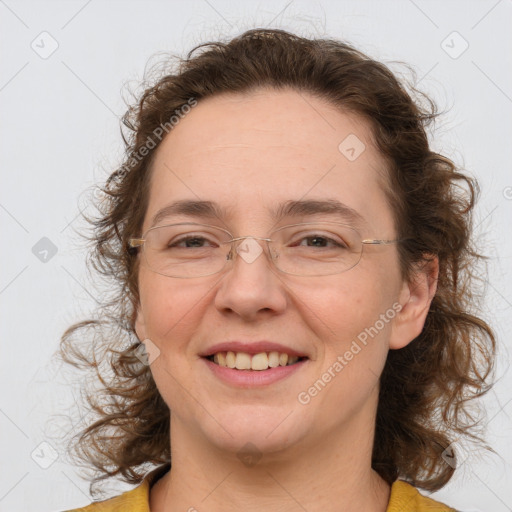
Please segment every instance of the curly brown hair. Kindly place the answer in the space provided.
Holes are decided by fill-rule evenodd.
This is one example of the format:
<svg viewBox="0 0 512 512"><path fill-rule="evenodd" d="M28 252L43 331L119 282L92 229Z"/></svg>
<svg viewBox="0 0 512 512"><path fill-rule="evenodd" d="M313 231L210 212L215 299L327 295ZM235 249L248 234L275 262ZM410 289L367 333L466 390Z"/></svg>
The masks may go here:
<svg viewBox="0 0 512 512"><path fill-rule="evenodd" d="M403 349L390 351L381 378L372 461L372 467L389 483L400 478L428 491L438 490L448 482L455 470L440 455L453 440L469 438L480 442L479 419L471 410L472 400L484 394L492 384L496 340L492 328L478 316L476 284L482 277L477 268L485 258L475 250L472 240L472 211L478 191L477 182L460 171L451 160L430 150L426 129L439 114L432 100L412 86L406 87L388 68L345 43L332 39L307 39L281 30L253 29L227 42L204 43L194 48L185 59L178 58L177 66L166 63L165 73L152 84L147 83L138 101L128 109L122 120L130 134L122 136L127 150L124 162L108 179L96 204L100 216L86 219L92 226L89 260L100 278L106 278L111 296L104 295L98 317L72 325L63 335L60 353L67 363L91 371L100 384L87 392L86 399L98 418L75 438L72 452L97 472L90 487L114 475L130 483L141 483L149 464L171 463L170 412L154 382L149 366L137 357L140 344L134 328L138 291L138 260L136 251L129 247L128 240L139 235L146 212L152 160L173 115L178 120L186 104L225 92L242 93L264 87L279 89L287 87L314 94L338 108L369 120L377 146L389 167L389 180L385 191L394 215L398 238L406 240L398 246L402 278L410 279L415 264L424 260L427 253L438 257L440 269L436 291L422 333Z"/></svg>

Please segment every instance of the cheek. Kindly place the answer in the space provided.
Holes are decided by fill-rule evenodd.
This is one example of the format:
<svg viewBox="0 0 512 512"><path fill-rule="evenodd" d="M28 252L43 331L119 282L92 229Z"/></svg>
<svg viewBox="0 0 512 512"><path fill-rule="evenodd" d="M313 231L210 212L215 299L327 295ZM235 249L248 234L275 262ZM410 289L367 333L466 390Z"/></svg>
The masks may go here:
<svg viewBox="0 0 512 512"><path fill-rule="evenodd" d="M191 333L198 325L198 319L205 305L204 288L188 283L185 287L176 279L167 278L153 273L141 273L140 283L141 297L141 302L145 326L146 336L156 342L162 349L175 351L184 348L187 333ZM169 340L174 340L171 346Z"/></svg>
<svg viewBox="0 0 512 512"><path fill-rule="evenodd" d="M157 356L151 364L151 372L158 388L166 404L174 411L183 411L190 407L187 393L183 393L183 389L195 388L196 384L191 380L193 360L188 357L190 350L190 341L198 327L205 305L204 298L204 286L200 289L188 283L186 287L176 280L170 279L153 273L141 274L140 282L140 298L144 315L145 332L147 337L158 347Z"/></svg>
<svg viewBox="0 0 512 512"><path fill-rule="evenodd" d="M324 407L328 417L322 419L326 422L336 421L336 415L332 413L342 402L348 411L361 406L375 390L388 354L391 323L396 313L392 306L396 298L395 291L396 285L393 272L383 272L370 265L352 269L350 273L334 276L332 281L322 286L304 288L303 293L307 293L307 307L302 311L309 311L310 327L318 339L318 367L316 378L307 384L312 387L310 396L319 396L316 402L318 407ZM324 388L328 388L326 393L322 392Z"/></svg>
<svg viewBox="0 0 512 512"><path fill-rule="evenodd" d="M354 268L353 274L340 277L337 287L332 282L324 288L316 288L314 292L308 294L308 304L314 314L308 315L314 323L313 329L319 341L318 368L315 377L303 391L315 404L325 426L334 425L339 421L348 418L374 394L388 354L391 323L394 316L392 287L375 280L375 273L371 278L363 271L357 273Z"/></svg>
<svg viewBox="0 0 512 512"><path fill-rule="evenodd" d="M309 283L296 284L293 289L296 296L303 299L301 308L304 318L310 318L311 327L318 335L325 343L326 351L329 347L340 350L366 328L371 326L392 306L394 295L392 291L393 287L378 279L374 272L368 273L364 268L352 270L348 273L337 276L332 276L328 283L318 281L314 287Z"/></svg>

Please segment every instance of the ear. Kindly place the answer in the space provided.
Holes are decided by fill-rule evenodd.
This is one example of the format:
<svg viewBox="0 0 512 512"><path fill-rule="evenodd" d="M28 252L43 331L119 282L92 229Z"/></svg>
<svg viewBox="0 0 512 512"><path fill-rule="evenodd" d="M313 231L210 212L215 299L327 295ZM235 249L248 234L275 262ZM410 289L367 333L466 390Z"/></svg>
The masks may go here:
<svg viewBox="0 0 512 512"><path fill-rule="evenodd" d="M403 283L399 296L400 310L393 320L389 345L390 349L399 349L405 347L421 333L433 298L437 289L437 283L439 272L439 262L436 255L426 256L423 261L415 265L415 270L409 281Z"/></svg>
<svg viewBox="0 0 512 512"><path fill-rule="evenodd" d="M139 340L141 342L147 338L146 333L144 317L140 303L139 303L134 312L134 323L135 331Z"/></svg>

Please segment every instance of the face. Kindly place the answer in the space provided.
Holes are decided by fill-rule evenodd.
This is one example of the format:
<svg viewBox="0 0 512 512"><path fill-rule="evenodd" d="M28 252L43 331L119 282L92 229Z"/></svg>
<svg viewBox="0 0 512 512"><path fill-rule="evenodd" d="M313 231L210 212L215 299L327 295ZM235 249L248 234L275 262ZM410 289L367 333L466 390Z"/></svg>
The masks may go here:
<svg viewBox="0 0 512 512"><path fill-rule="evenodd" d="M365 245L360 263L345 273L320 277L299 277L278 272L270 262L266 250L251 263L238 256L221 274L185 280L156 274L141 263L139 276L140 302L135 329L141 340L150 339L160 352L150 367L160 393L171 409L171 422L195 435L198 441L235 453L250 440L261 452L270 453L285 449L306 448L331 435L345 435L373 424L378 394L378 380L389 349L396 341L397 304L409 296L400 276L396 245ZM270 212L284 202L304 200L337 200L361 215L359 230L363 239L394 239L396 234L391 211L384 194L385 164L372 142L370 127L362 118L340 112L319 98L292 90L282 91L260 90L246 95L230 94L202 100L161 143L154 162L148 208L142 232L150 228L156 212L176 201L215 201L223 213L219 219L180 213L161 220L159 225L188 221L219 225L235 236L267 237L271 228L297 223L325 220L352 223L349 219L326 213L289 216L276 222ZM237 341L242 344L265 341L281 345L283 350L304 355L305 359L285 376L267 383L249 383L221 378L202 354L218 343ZM354 154L345 146L356 141ZM261 376L267 371L251 371Z"/></svg>

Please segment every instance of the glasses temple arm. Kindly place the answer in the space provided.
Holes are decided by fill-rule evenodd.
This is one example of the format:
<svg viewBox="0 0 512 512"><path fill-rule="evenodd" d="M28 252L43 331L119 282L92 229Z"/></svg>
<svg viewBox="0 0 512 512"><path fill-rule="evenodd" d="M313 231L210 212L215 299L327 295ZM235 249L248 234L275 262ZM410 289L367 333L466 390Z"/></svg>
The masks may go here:
<svg viewBox="0 0 512 512"><path fill-rule="evenodd" d="M361 242L363 244L383 245L400 242L404 240L398 239L393 240L379 239L366 239Z"/></svg>
<svg viewBox="0 0 512 512"><path fill-rule="evenodd" d="M142 246L145 242L145 239L141 238L130 238L128 241L128 245L133 248Z"/></svg>

